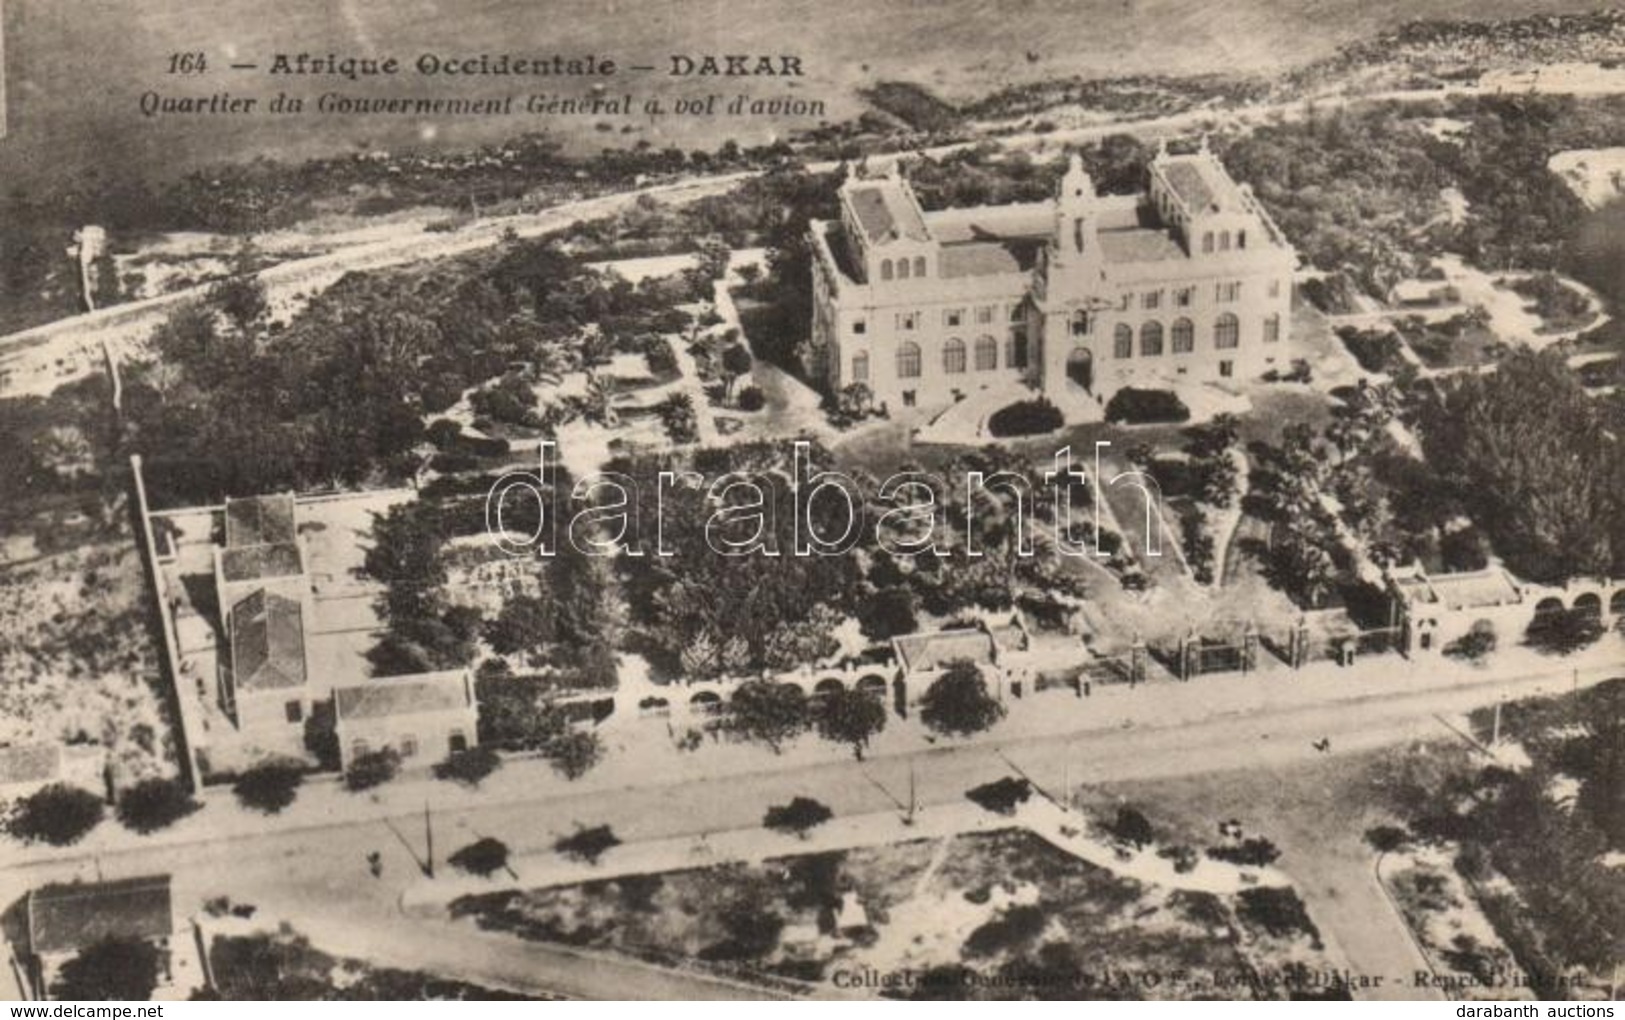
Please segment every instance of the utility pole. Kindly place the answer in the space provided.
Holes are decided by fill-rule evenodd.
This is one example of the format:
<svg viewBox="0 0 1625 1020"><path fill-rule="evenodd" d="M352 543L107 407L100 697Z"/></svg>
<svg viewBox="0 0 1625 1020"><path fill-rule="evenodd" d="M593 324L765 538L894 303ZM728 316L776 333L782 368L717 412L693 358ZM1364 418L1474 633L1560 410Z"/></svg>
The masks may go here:
<svg viewBox="0 0 1625 1020"><path fill-rule="evenodd" d="M913 826L918 806L914 760L910 757L909 762L909 807L905 824Z"/></svg>
<svg viewBox="0 0 1625 1020"><path fill-rule="evenodd" d="M1504 694L1501 699L1496 702L1495 707L1493 721L1491 745L1492 749L1500 747L1500 738L1502 714L1502 709L1505 699Z"/></svg>
<svg viewBox="0 0 1625 1020"><path fill-rule="evenodd" d="M432 824L428 800L426 798L424 808L424 814L426 845L425 872L430 879L434 879L434 852Z"/></svg>

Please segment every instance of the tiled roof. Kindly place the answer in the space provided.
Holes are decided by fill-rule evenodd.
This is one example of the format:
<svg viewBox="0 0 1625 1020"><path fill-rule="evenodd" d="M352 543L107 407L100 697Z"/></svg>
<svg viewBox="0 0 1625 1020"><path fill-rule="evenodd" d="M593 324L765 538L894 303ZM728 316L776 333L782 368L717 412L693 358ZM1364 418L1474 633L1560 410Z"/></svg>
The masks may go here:
<svg viewBox="0 0 1625 1020"><path fill-rule="evenodd" d="M19 784L48 782L61 772L62 747L55 743L37 743L33 744L0 747L0 786Z"/></svg>
<svg viewBox="0 0 1625 1020"><path fill-rule="evenodd" d="M111 937L151 939L166 937L174 931L169 875L159 875L102 882L44 886L30 893L28 900L29 946L35 954L77 950Z"/></svg>
<svg viewBox="0 0 1625 1020"><path fill-rule="evenodd" d="M471 700L465 674L459 670L408 677L378 679L365 684L334 689L337 720L376 718L458 710L470 707Z"/></svg>
<svg viewBox="0 0 1625 1020"><path fill-rule="evenodd" d="M870 240L880 242L900 238L922 241L929 239L929 235L919 211L906 192L901 182L885 181L854 188L849 194L849 200L860 227Z"/></svg>
<svg viewBox="0 0 1625 1020"><path fill-rule="evenodd" d="M1202 173L1195 164L1188 162L1172 162L1164 167L1164 175L1170 187L1189 209L1196 211L1206 210L1215 203L1216 196Z"/></svg>
<svg viewBox="0 0 1625 1020"><path fill-rule="evenodd" d="M1211 155L1196 154L1168 158L1152 164L1160 169L1169 187L1191 212L1197 214L1208 211L1234 212L1244 206L1240 189L1220 164Z"/></svg>
<svg viewBox="0 0 1625 1020"><path fill-rule="evenodd" d="M301 686L307 681L301 607L296 601L263 589L254 592L237 603L231 610L231 663L237 690L272 690Z"/></svg>
<svg viewBox="0 0 1625 1020"><path fill-rule="evenodd" d="M1427 575L1401 581L1400 588L1409 601L1423 603L1439 603L1448 609L1478 608L1519 603L1522 599L1520 592L1503 571L1492 569L1451 574Z"/></svg>
<svg viewBox="0 0 1625 1020"><path fill-rule="evenodd" d="M225 510L227 547L232 547L276 543L292 543L295 539L294 501L292 495L283 494L232 500L228 499Z"/></svg>
<svg viewBox="0 0 1625 1020"><path fill-rule="evenodd" d="M894 638L895 649L907 673L938 669L955 660L967 659L980 665L992 664L994 657L994 640L985 632L979 629L962 629Z"/></svg>
<svg viewBox="0 0 1625 1020"><path fill-rule="evenodd" d="M1188 256L1182 246L1165 231L1150 229L1133 229L1114 231L1102 231L1097 235L1105 261L1112 263L1139 263L1183 259Z"/></svg>

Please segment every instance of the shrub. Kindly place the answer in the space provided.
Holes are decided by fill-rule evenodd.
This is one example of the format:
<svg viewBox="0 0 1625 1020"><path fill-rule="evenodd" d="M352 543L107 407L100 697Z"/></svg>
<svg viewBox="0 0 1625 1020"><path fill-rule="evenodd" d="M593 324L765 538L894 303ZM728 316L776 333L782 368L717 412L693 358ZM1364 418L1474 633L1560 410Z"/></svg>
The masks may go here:
<svg viewBox="0 0 1625 1020"><path fill-rule="evenodd" d="M1208 848L1207 854L1210 858L1241 866L1260 867L1268 866L1280 857L1280 852L1269 839L1261 837L1251 837L1235 845Z"/></svg>
<svg viewBox="0 0 1625 1020"><path fill-rule="evenodd" d="M653 898L664 888L664 878L658 874L639 874L623 876L615 880L622 907L631 911L647 913L658 912Z"/></svg>
<svg viewBox="0 0 1625 1020"><path fill-rule="evenodd" d="M651 374L657 379L667 379L676 376L679 371L677 359L669 343L659 336L650 336L645 343L643 353L646 364Z"/></svg>
<svg viewBox="0 0 1625 1020"><path fill-rule="evenodd" d="M971 932L964 945L964 954L969 957L983 957L992 955L1002 950L1021 948L1041 934L1047 923L1044 910L1036 905L1019 905L1007 908L998 916L986 922Z"/></svg>
<svg viewBox="0 0 1625 1020"><path fill-rule="evenodd" d="M1359 364L1368 372L1379 373L1391 372L1402 360L1400 337L1390 330L1361 330L1346 328L1338 330L1338 335Z"/></svg>
<svg viewBox="0 0 1625 1020"><path fill-rule="evenodd" d="M129 829L143 834L167 827L182 818L198 810L202 805L192 797L190 788L180 780L157 778L149 778L135 784L124 791L118 799L117 814L119 821Z"/></svg>
<svg viewBox="0 0 1625 1020"><path fill-rule="evenodd" d="M1410 836L1405 829L1391 825L1379 825L1367 829L1364 835L1369 845L1380 853L1388 853L1398 850L1408 842Z"/></svg>
<svg viewBox="0 0 1625 1020"><path fill-rule="evenodd" d="M400 755L395 749L387 747L355 757L345 772L345 784L350 791L359 792L376 787L394 778L400 768Z"/></svg>
<svg viewBox="0 0 1625 1020"><path fill-rule="evenodd" d="M476 786L501 766L501 759L495 750L484 747L475 747L470 749L451 753L446 760L434 766L434 775L439 779L457 782L470 787Z"/></svg>
<svg viewBox="0 0 1625 1020"><path fill-rule="evenodd" d="M605 752L603 741L596 733L588 731L570 731L549 741L544 748L544 753L556 771L569 780L574 780L588 772L602 759Z"/></svg>
<svg viewBox="0 0 1625 1020"><path fill-rule="evenodd" d="M1011 437L1043 434L1058 430L1064 425L1064 417L1061 411L1046 399L1040 398L1009 405L993 413L988 420L988 432L995 437Z"/></svg>
<svg viewBox="0 0 1625 1020"><path fill-rule="evenodd" d="M147 1001L157 985L160 960L157 947L144 939L113 936L81 949L75 957L64 964L51 990L53 997L65 1000L101 1001Z"/></svg>
<svg viewBox="0 0 1625 1020"><path fill-rule="evenodd" d="M1186 845L1165 846L1158 851L1158 856L1172 861L1175 872L1181 874L1189 873L1195 868L1200 858L1199 854L1191 847Z"/></svg>
<svg viewBox="0 0 1625 1020"><path fill-rule="evenodd" d="M554 845L555 851L572 859L595 864L603 854L622 842L607 824L589 828L583 827L570 836L559 839Z"/></svg>
<svg viewBox="0 0 1625 1020"><path fill-rule="evenodd" d="M1027 780L1010 777L1005 777L999 780L970 789L966 793L967 798L988 811L1007 816L1013 814L1016 807L1031 797L1031 785Z"/></svg>
<svg viewBox="0 0 1625 1020"><path fill-rule="evenodd" d="M1486 620L1479 620L1474 623L1468 632L1444 647L1443 652L1447 656L1465 659L1472 662L1477 662L1494 650L1497 644L1497 637L1493 623Z"/></svg>
<svg viewBox="0 0 1625 1020"><path fill-rule="evenodd" d="M1568 654L1595 643L1605 632L1602 623L1594 614L1572 609L1562 609L1550 612L1539 613L1526 629L1525 640L1531 647L1548 654Z"/></svg>
<svg viewBox="0 0 1625 1020"><path fill-rule="evenodd" d="M757 386L747 386L740 391L736 399L738 409L745 412L754 412L762 410L766 405L766 398L764 392Z"/></svg>
<svg viewBox="0 0 1625 1020"><path fill-rule="evenodd" d="M1119 807L1112 829L1113 835L1119 840L1132 844L1137 848L1142 848L1154 840L1154 833L1150 822L1139 810L1127 805Z"/></svg>
<svg viewBox="0 0 1625 1020"><path fill-rule="evenodd" d="M1185 422L1190 418L1190 411L1172 390L1125 388L1117 390L1107 404L1105 411L1106 421L1115 423L1140 424Z"/></svg>
<svg viewBox="0 0 1625 1020"><path fill-rule="evenodd" d="M57 783L45 787L20 801L16 806L8 827L11 834L21 840L63 846L75 843L100 822L104 813L103 800L88 791L63 783Z"/></svg>
<svg viewBox="0 0 1625 1020"><path fill-rule="evenodd" d="M240 775L232 788L242 806L268 814L276 814L293 803L304 777L304 769L293 761L271 760L257 765Z"/></svg>
<svg viewBox="0 0 1625 1020"><path fill-rule="evenodd" d="M460 871L482 877L488 877L500 870L507 868L510 851L506 844L494 838L486 837L461 848L449 856L448 861Z"/></svg>
<svg viewBox="0 0 1625 1020"><path fill-rule="evenodd" d="M720 918L729 935L725 939L702 949L699 955L701 959L714 961L752 959L762 957L777 946L784 924L783 918L754 903L746 902L731 906Z"/></svg>
<svg viewBox="0 0 1625 1020"><path fill-rule="evenodd" d="M834 815L827 806L813 799L797 796L789 804L771 806L766 812L763 822L764 827L780 832L791 833L804 837L809 830L831 819Z"/></svg>
<svg viewBox="0 0 1625 1020"><path fill-rule="evenodd" d="M1316 949L1321 947L1319 930L1309 917L1303 903L1292 889L1279 887L1257 887L1242 890L1238 897L1238 915L1242 921L1260 926L1273 937L1289 938L1300 933L1307 936Z"/></svg>
<svg viewBox="0 0 1625 1020"><path fill-rule="evenodd" d="M862 634L873 641L887 641L896 636L914 633L918 628L914 593L906 587L889 587L880 589L858 606L857 614Z"/></svg>

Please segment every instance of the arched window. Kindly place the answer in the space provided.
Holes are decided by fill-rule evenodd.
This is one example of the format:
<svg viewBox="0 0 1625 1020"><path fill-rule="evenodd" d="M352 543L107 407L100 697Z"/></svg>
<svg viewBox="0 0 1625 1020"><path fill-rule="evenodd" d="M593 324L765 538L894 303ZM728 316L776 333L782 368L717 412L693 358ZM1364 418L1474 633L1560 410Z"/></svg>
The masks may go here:
<svg viewBox="0 0 1625 1020"><path fill-rule="evenodd" d="M870 376L870 360L868 352L859 352L852 357L851 382L857 382L868 383Z"/></svg>
<svg viewBox="0 0 1625 1020"><path fill-rule="evenodd" d="M882 281L889 281L893 279L893 262L889 259L881 260L880 267L880 273Z"/></svg>
<svg viewBox="0 0 1625 1020"><path fill-rule="evenodd" d="M998 355L997 342L993 337L984 335L976 340L975 351L975 368L979 371L989 371L997 368L997 359Z"/></svg>
<svg viewBox="0 0 1625 1020"><path fill-rule="evenodd" d="M1141 327L1141 356L1160 356L1163 352L1163 329L1159 321L1148 321Z"/></svg>
<svg viewBox="0 0 1625 1020"><path fill-rule="evenodd" d="M898 279L909 279L911 274L910 269L910 261L906 258L902 258L897 261L897 271Z"/></svg>
<svg viewBox="0 0 1625 1020"><path fill-rule="evenodd" d="M1026 369L1028 362L1028 338L1024 327L1016 327L1012 329L1006 345L1005 368L1018 369Z"/></svg>
<svg viewBox="0 0 1625 1020"><path fill-rule="evenodd" d="M1132 328L1126 324L1120 324L1115 327L1114 334L1114 357L1122 359L1132 357L1134 337Z"/></svg>
<svg viewBox="0 0 1625 1020"><path fill-rule="evenodd" d="M1219 235L1219 251L1226 251L1230 250L1231 244L1231 236L1229 231L1221 231Z"/></svg>
<svg viewBox="0 0 1625 1020"><path fill-rule="evenodd" d="M1281 320L1279 314L1272 314L1264 320L1263 331L1263 338L1265 342L1278 342L1280 337Z"/></svg>
<svg viewBox="0 0 1625 1020"><path fill-rule="evenodd" d="M1074 311L1071 321L1071 332L1073 336L1086 336L1090 331L1090 317L1088 312L1084 310Z"/></svg>
<svg viewBox="0 0 1625 1020"><path fill-rule="evenodd" d="M964 342L958 338L950 338L946 343L943 350L943 362L945 372L952 374L962 373L966 371L966 348Z"/></svg>
<svg viewBox="0 0 1625 1020"><path fill-rule="evenodd" d="M1239 321L1233 313L1223 313L1216 320L1214 329L1215 347L1219 349L1227 349L1239 347Z"/></svg>
<svg viewBox="0 0 1625 1020"><path fill-rule="evenodd" d="M1175 320L1172 326L1171 334L1172 354L1191 353L1194 349L1194 326L1190 319L1182 317Z"/></svg>
<svg viewBox="0 0 1625 1020"><path fill-rule="evenodd" d="M921 351L919 345L911 341L906 341L899 346L896 355L896 370L898 378L907 379L918 378L921 374Z"/></svg>
<svg viewBox="0 0 1625 1020"><path fill-rule="evenodd" d="M1245 229L1237 231L1236 247L1239 249L1246 249L1246 233Z"/></svg>
<svg viewBox="0 0 1625 1020"><path fill-rule="evenodd" d="M914 259L914 265L913 272L915 277L920 278L924 278L927 274L927 262L925 256L916 256Z"/></svg>
<svg viewBox="0 0 1625 1020"><path fill-rule="evenodd" d="M1202 249L1204 253L1212 253L1214 249L1214 234L1210 231L1203 234Z"/></svg>

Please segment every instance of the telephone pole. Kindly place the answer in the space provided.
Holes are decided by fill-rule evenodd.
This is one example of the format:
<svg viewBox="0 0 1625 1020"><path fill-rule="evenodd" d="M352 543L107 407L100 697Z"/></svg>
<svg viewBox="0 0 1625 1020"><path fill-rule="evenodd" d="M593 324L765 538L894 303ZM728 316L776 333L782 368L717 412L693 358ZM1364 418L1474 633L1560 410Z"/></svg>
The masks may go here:
<svg viewBox="0 0 1625 1020"><path fill-rule="evenodd" d="M426 846L425 868L426 876L432 879L434 878L434 850L432 824L428 800L426 798L424 808L424 815Z"/></svg>

